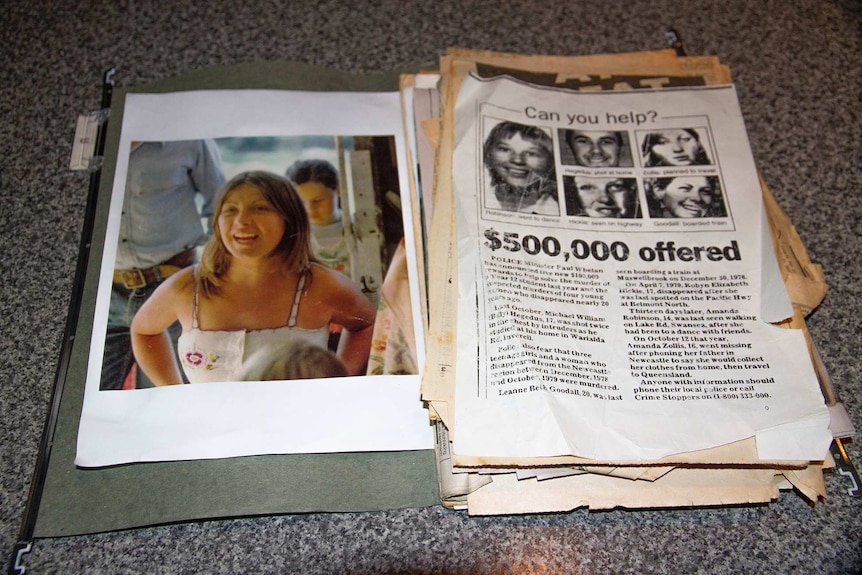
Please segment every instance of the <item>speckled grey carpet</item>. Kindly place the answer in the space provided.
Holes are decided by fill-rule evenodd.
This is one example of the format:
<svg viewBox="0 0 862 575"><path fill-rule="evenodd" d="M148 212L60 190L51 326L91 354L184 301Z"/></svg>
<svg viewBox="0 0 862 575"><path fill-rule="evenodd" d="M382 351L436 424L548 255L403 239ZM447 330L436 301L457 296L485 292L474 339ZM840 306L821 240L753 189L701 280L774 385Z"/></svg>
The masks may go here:
<svg viewBox="0 0 862 575"><path fill-rule="evenodd" d="M716 55L731 66L760 170L777 199L793 219L814 260L824 266L831 289L824 304L810 318L809 327L856 427L862 431L862 355L860 351L862 220L862 41L862 4L857 0L726 1L607 0L603 2L371 1L356 3L327 0L279 2L177 1L67 2L8 0L2 6L0 54L0 241L2 362L0 366L0 546L4 563L18 532L53 381L72 283L87 191L87 177L67 170L76 115L98 108L100 73L111 64L121 85L133 85L216 65L259 60L293 60L354 72L382 71L433 61L449 46L538 53L581 54L663 48L666 27L679 29L691 54ZM769 507L709 510L589 513L476 519L438 508L372 513L291 516L202 522L91 536L38 540L27 561L32 573L803 573L862 573L862 499L846 497L842 477L827 476L828 501L812 509L791 493ZM850 456L862 466L861 439L850 445Z"/></svg>

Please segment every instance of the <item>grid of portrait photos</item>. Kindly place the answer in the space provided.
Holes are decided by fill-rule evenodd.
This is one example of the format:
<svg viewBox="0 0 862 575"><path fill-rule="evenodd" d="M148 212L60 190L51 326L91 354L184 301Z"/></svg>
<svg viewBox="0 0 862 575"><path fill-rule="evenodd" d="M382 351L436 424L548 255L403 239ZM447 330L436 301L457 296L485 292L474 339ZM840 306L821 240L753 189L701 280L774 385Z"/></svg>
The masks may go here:
<svg viewBox="0 0 862 575"><path fill-rule="evenodd" d="M505 217L507 212L545 216L559 216L561 224L589 224L592 219L603 219L605 226L613 220L626 220L629 228L639 222L644 229L672 226L682 220L714 229L727 229L731 225L729 208L723 186L708 121L689 118L677 127L664 127L655 130L633 128L614 130L582 128L557 128L519 123L485 116L484 121L482 155L485 184L483 198L486 218Z"/></svg>

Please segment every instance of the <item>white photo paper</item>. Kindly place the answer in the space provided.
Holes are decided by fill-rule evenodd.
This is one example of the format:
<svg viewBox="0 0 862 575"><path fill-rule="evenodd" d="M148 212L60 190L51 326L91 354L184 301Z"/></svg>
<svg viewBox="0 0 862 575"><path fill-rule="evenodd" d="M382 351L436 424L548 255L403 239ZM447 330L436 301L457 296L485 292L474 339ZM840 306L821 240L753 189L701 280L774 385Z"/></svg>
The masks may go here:
<svg viewBox="0 0 862 575"><path fill-rule="evenodd" d="M402 117L398 93L343 93L254 90L216 90L150 94L129 93L126 97L96 307L83 409L79 428L76 464L85 468L134 462L201 459L270 454L431 449L433 434L419 396L420 368L424 363L424 342L420 309ZM340 208L352 218L346 224L355 230L358 260L378 258L391 247L380 273L353 278L356 284L372 295L377 315L374 344L379 362L398 366L381 374L284 381L227 381L135 389L135 370L111 389L100 389L107 327L119 253L117 247L125 238L122 224L131 150L143 143L186 142L192 140L215 142L220 151L225 180L244 170L265 170L283 176L290 160L320 156L334 164L354 188ZM365 155L350 152L382 142L390 147L391 169L386 172L393 185L377 192L389 202L386 209L397 215L380 224L380 199L363 197L373 188ZM388 245L387 226L402 225L399 249ZM206 211L213 198L198 199L204 233L208 225ZM387 282L396 260L403 281L393 287Z"/></svg>

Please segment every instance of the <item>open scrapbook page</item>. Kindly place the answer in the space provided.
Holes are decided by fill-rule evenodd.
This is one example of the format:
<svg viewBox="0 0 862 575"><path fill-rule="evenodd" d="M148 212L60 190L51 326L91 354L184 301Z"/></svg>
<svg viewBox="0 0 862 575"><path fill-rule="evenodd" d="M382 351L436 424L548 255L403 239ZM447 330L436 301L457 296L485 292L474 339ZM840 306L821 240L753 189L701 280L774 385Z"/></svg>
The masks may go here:
<svg viewBox="0 0 862 575"><path fill-rule="evenodd" d="M84 296L49 459L36 536L65 535L208 517L444 505L483 515L619 507L671 507L768 502L790 483L812 501L823 496L822 469L828 467L829 419L802 319L826 293L821 274L787 272L789 264L817 273L757 174L728 70L714 58L682 58L669 51L578 57L521 56L451 49L436 71L403 75L368 79L296 65L264 63L196 74L124 94L112 119ZM141 503L137 495L169 482L177 488Z"/></svg>
<svg viewBox="0 0 862 575"><path fill-rule="evenodd" d="M421 449L431 447L431 435L418 393L419 369L425 359L416 272L409 188L398 95L251 91L193 91L163 94L130 94L126 100L104 250L76 463L82 466L279 453L311 453Z"/></svg>

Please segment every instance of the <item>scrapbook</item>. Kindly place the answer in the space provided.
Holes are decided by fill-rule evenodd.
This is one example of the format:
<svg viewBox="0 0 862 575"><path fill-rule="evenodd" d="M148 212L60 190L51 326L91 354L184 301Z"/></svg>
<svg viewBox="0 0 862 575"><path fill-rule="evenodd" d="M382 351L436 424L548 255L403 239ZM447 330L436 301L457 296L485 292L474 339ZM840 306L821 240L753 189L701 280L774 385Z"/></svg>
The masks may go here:
<svg viewBox="0 0 862 575"><path fill-rule="evenodd" d="M91 171L91 186L76 283L56 385L17 552L30 540L209 518L444 505L477 514L524 513L619 507L678 507L769 502L791 487L813 502L825 496L821 472L834 464L829 450L836 428L837 401L804 325L804 316L821 303L827 286L754 166L729 71L715 58L684 57L673 50L587 57L541 57L453 49L428 69L359 77L297 64L267 62L201 71L144 86L119 88L107 73L103 109L80 120L72 167Z"/></svg>

